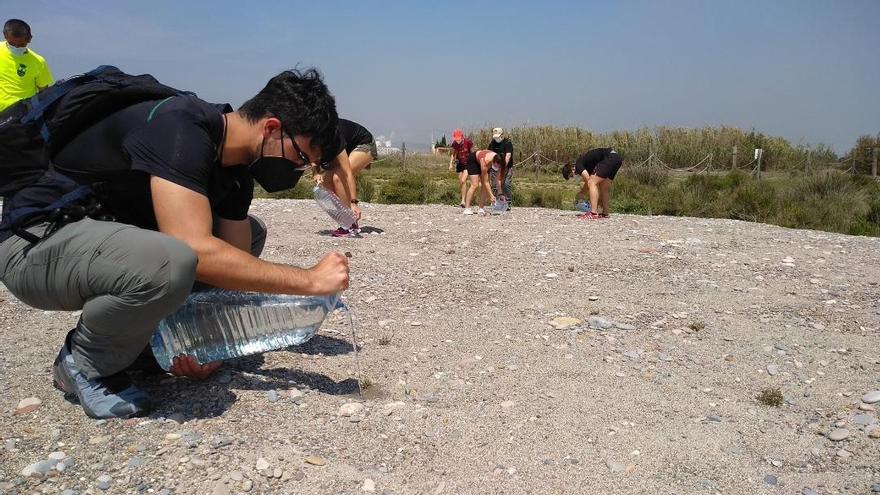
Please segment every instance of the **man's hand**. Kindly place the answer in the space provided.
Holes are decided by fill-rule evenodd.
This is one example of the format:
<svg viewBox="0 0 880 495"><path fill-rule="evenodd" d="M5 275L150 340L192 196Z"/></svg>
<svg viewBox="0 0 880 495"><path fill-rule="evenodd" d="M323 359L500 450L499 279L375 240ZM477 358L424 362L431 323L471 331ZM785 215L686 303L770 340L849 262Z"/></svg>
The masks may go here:
<svg viewBox="0 0 880 495"><path fill-rule="evenodd" d="M322 260L307 271L311 281L309 293L313 295L325 295L334 294L349 288L349 267L348 258L341 254L335 252L327 255Z"/></svg>
<svg viewBox="0 0 880 495"><path fill-rule="evenodd" d="M317 173L313 175L313 180L316 185L321 186L322 186L324 178L323 179L323 174Z"/></svg>
<svg viewBox="0 0 880 495"><path fill-rule="evenodd" d="M355 215L357 220L360 221L362 214L362 212L358 204L352 203L351 205L351 209L354 214Z"/></svg>
<svg viewBox="0 0 880 495"><path fill-rule="evenodd" d="M172 365L170 371L173 375L187 377L198 380L204 380L212 374L221 366L222 362L218 361L211 362L203 365L199 364L195 357L188 355L179 355L172 358Z"/></svg>

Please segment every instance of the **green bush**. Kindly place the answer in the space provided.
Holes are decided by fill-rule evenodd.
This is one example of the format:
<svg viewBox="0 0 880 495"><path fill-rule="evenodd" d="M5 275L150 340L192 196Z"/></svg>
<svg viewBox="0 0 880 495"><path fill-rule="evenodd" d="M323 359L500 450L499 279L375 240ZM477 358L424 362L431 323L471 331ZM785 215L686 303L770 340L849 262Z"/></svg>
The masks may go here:
<svg viewBox="0 0 880 495"><path fill-rule="evenodd" d="M359 201L372 202L375 194L375 186L371 177L364 174L358 174L355 178L357 192Z"/></svg>
<svg viewBox="0 0 880 495"><path fill-rule="evenodd" d="M622 168L617 180L624 179L631 180L644 185L655 187L663 187L669 180L669 173L661 168L657 167L639 166L641 167Z"/></svg>
<svg viewBox="0 0 880 495"><path fill-rule="evenodd" d="M379 201L383 203L402 204L423 204L428 202L433 190L433 183L428 177L409 172L403 172L391 179L382 186L379 195Z"/></svg>

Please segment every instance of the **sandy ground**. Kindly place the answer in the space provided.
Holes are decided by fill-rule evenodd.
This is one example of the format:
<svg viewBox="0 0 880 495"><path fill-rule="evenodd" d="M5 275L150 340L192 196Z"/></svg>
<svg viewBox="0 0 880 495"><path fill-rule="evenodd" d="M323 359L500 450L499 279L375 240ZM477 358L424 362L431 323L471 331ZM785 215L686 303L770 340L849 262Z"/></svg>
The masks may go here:
<svg viewBox="0 0 880 495"><path fill-rule="evenodd" d="M860 399L880 386L880 239L787 229L738 221L618 215L602 223L578 221L571 212L520 208L503 217L465 217L457 207L366 205L366 224L386 231L356 239L334 239L317 233L333 226L311 201L259 201L253 209L271 228L264 258L308 266L330 249L351 252L352 286L345 296L356 315L362 373L372 384L363 400L357 396L351 330L341 317L327 323L316 338L304 346L230 362L210 381L197 383L164 375L134 377L153 394L158 407L150 418L103 422L89 419L51 387L51 362L77 314L30 309L0 290L0 492L5 493L390 493L749 493L869 493L880 480L880 443L876 408ZM23 477L22 470L54 453L57 459L47 476ZM755 397L766 388L779 388L785 397L782 407L763 406ZM20 400L34 397L42 401L33 411L15 414ZM549 324L557 317L572 317L573 326L559 330Z"/></svg>

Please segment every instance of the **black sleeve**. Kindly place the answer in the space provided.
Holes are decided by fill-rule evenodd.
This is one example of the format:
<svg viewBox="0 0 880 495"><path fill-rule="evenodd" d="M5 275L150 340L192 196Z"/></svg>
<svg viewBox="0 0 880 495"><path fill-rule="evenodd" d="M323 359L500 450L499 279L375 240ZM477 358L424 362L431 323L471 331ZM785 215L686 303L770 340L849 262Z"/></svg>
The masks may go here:
<svg viewBox="0 0 880 495"><path fill-rule="evenodd" d="M221 218L232 220L242 220L246 219L249 208L253 198L254 184L253 179L246 166L227 169L234 178L235 186L229 194L213 208L214 213Z"/></svg>
<svg viewBox="0 0 880 495"><path fill-rule="evenodd" d="M504 153L510 153L511 155L511 163L513 160L513 147L512 142L508 141L505 144L504 148Z"/></svg>
<svg viewBox="0 0 880 495"><path fill-rule="evenodd" d="M583 172L583 171L587 170L587 155L586 153L579 156L575 163L575 172L579 177Z"/></svg>
<svg viewBox="0 0 880 495"><path fill-rule="evenodd" d="M156 117L146 126L128 136L122 145L131 158L131 169L164 179L208 197L208 189L211 171L216 162L216 146L210 137L209 130L192 116L177 112L171 112Z"/></svg>

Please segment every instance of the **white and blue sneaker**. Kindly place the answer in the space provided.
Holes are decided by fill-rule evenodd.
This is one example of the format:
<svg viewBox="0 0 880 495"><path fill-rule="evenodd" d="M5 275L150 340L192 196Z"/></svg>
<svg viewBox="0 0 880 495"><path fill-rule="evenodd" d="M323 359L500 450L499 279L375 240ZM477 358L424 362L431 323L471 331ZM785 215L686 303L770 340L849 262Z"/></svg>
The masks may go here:
<svg viewBox="0 0 880 495"><path fill-rule="evenodd" d="M145 392L134 386L125 371L110 376L90 379L76 366L70 348L71 333L67 338L53 365L54 386L65 393L65 399L79 403L88 416L97 419L126 418L147 415L151 409L151 403L149 397Z"/></svg>

